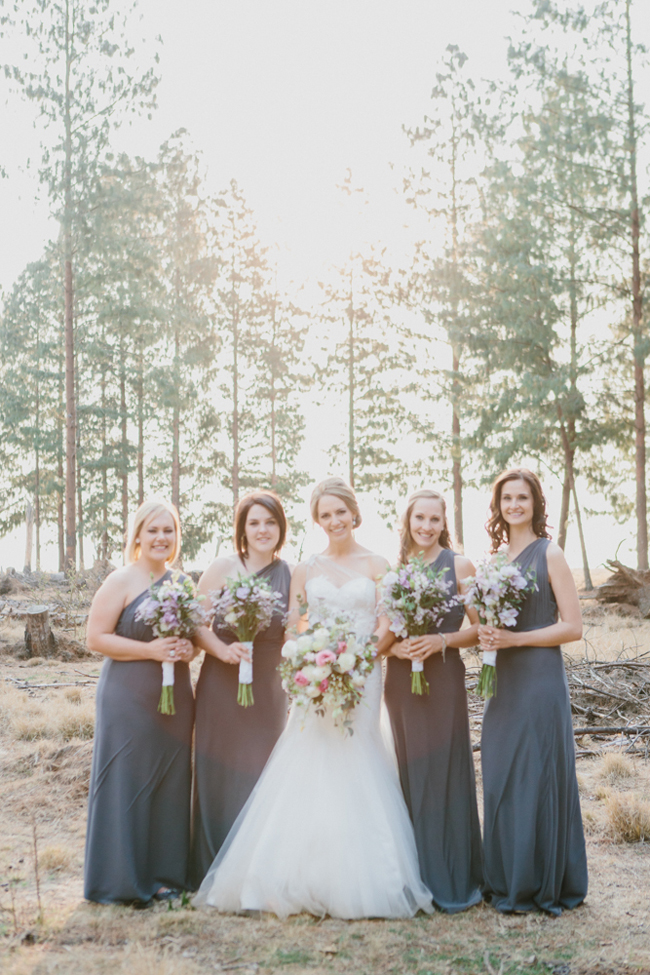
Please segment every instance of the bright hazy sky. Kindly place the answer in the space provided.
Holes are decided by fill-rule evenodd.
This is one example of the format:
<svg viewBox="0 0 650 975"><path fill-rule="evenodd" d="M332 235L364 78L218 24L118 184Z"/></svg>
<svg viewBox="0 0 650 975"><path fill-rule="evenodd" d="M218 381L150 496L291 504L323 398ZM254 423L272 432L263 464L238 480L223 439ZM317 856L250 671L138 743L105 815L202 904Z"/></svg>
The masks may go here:
<svg viewBox="0 0 650 975"><path fill-rule="evenodd" d="M517 31L513 9L528 10L525 0L189 0L140 0L141 22L133 32L133 37L162 35L159 106L152 122L142 121L118 134L118 147L152 158L161 142L178 128L185 127L203 156L210 187L216 190L236 177L256 214L263 241L278 244L283 273L298 280L317 276L322 265L340 258L362 237L396 245L409 215L395 191L401 170L412 161L402 126L421 123L435 79L436 63L450 43L467 53L472 77L506 77L507 35ZM10 177L0 182L0 208L3 230L0 240L0 287L8 290L26 263L39 257L44 241L57 230L47 217L47 201L35 200L39 133L32 128L33 109L16 99L0 105L1 157ZM631 535L631 528L612 527L606 519L589 520L590 555L594 564L611 555L619 541ZM350 167L355 184L364 187L370 201L362 220L346 216L336 187ZM485 495L468 494L467 527L470 554L479 554L484 547ZM14 541L0 540L0 565L22 565L21 532ZM635 0L635 25L650 43L650 3ZM639 77L638 100L650 101L649 73ZM580 563L576 534L572 527L568 553L573 566ZM314 461L314 477L325 474L323 458ZM552 511L558 511L559 499L552 489ZM385 537L386 555L394 543Z"/></svg>

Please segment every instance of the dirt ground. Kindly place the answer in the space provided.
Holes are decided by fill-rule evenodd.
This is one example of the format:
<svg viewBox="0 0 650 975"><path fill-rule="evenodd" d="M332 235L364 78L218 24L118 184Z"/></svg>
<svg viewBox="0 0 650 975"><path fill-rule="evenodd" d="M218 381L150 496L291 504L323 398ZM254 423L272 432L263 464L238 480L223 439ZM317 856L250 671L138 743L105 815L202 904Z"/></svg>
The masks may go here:
<svg viewBox="0 0 650 975"><path fill-rule="evenodd" d="M589 857L590 889L585 905L556 919L540 915L501 916L485 905L452 917L439 914L407 921L346 922L303 915L283 922L271 916L227 916L195 910L188 904L159 905L144 911L86 904L81 897L86 798L92 745L95 685L102 661L98 658L64 661L19 660L9 651L21 637L20 627L12 621L0 625L0 971L9 975L128 973L132 975L196 975L210 972L265 973L414 973L484 973L488 975L553 972L557 974L650 972L650 842L622 842L620 823L633 809L638 829L650 831L650 760L642 746L627 755L623 745L603 748L601 742L588 744L594 754L577 759ZM650 624L591 609L586 614L585 641L566 648L569 657L606 660L650 652ZM480 721L473 720L473 734L478 738ZM477 660L468 653L468 668Z"/></svg>

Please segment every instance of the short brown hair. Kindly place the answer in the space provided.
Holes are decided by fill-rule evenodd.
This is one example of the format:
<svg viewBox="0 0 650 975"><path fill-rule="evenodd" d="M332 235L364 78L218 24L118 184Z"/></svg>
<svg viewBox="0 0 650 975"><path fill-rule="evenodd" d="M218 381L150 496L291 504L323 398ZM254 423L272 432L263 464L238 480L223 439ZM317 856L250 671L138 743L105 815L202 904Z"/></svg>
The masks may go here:
<svg viewBox="0 0 650 975"><path fill-rule="evenodd" d="M280 498L273 492L269 490L258 490L250 493L238 501L234 517L234 534L233 539L236 550L240 558L244 560L248 554L248 545L245 531L248 514L251 508L257 504L264 506L275 517L280 530L279 540L273 552L274 558L284 545L287 532L287 519Z"/></svg>
<svg viewBox="0 0 650 975"><path fill-rule="evenodd" d="M512 480L521 479L530 487L533 500L533 509L532 530L537 537L544 538L551 538L547 528L547 520L546 501L539 477L533 472L525 468L512 468L500 474L493 483L490 505L490 516L485 526L491 540L492 552L497 552L504 540L509 542L509 527L501 514L501 495L504 484Z"/></svg>
<svg viewBox="0 0 650 975"><path fill-rule="evenodd" d="M399 560L400 564L406 564L414 549L414 544L410 529L410 519L414 507L417 501L423 499L430 499L439 501L442 507L444 522L444 526L438 540L441 548L452 549L451 538L447 518L446 502L441 493L429 488L421 488L412 493L408 498L407 507L402 517L400 525L400 551Z"/></svg>
<svg viewBox="0 0 650 975"><path fill-rule="evenodd" d="M317 484L313 490L310 501L310 509L313 521L318 524L318 507L320 499L326 495L334 496L343 502L353 515L353 524L355 528L361 524L362 518L354 490L340 477L334 476L325 479Z"/></svg>
<svg viewBox="0 0 650 975"><path fill-rule="evenodd" d="M164 511L172 516L176 534L174 550L166 563L171 565L175 562L181 552L181 529L179 516L176 506L162 499L153 499L144 502L140 505L135 514L133 523L125 551L125 558L128 563L134 563L140 558L141 548L139 540L139 534L147 521Z"/></svg>

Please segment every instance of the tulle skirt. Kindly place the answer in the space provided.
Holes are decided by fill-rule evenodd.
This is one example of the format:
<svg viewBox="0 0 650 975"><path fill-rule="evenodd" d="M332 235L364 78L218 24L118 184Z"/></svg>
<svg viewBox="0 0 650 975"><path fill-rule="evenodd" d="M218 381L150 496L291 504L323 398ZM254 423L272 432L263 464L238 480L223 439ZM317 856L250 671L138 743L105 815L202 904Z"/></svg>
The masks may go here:
<svg viewBox="0 0 650 975"><path fill-rule="evenodd" d="M288 722L257 784L210 869L193 903L198 906L210 905L222 911L260 910L272 912L282 918L301 912L349 919L369 917L398 918L413 916L419 910L432 912L431 896L420 877L415 840L394 763L381 735L380 724L381 672L378 664L368 679L364 700L355 708L352 736L335 726L331 717L293 706Z"/></svg>

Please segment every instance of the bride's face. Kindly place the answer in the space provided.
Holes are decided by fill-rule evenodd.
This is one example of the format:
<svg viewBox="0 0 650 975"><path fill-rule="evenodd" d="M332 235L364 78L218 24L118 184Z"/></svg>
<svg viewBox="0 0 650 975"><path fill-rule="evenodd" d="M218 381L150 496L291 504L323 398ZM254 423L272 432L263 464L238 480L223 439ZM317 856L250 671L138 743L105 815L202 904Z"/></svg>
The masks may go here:
<svg viewBox="0 0 650 975"><path fill-rule="evenodd" d="M342 500L332 495L325 495L320 498L318 505L318 522L320 526L332 540L340 541L351 535L354 527L354 520L352 512Z"/></svg>

